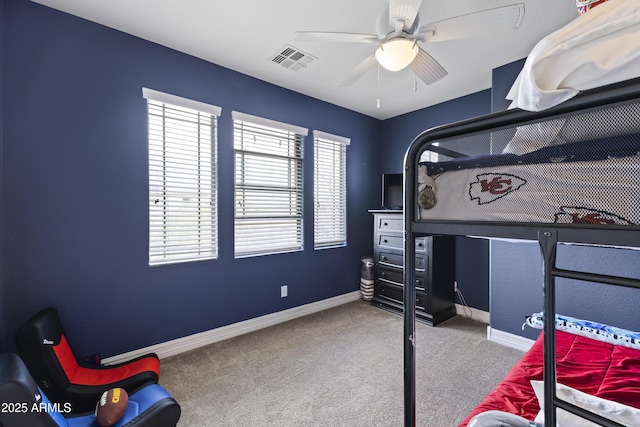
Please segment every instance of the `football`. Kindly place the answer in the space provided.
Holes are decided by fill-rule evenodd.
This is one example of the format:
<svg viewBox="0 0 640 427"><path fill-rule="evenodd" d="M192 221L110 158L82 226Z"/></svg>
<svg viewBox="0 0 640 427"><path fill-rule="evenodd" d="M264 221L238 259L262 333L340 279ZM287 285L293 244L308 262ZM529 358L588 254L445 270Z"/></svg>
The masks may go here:
<svg viewBox="0 0 640 427"><path fill-rule="evenodd" d="M119 388L113 388L104 392L96 405L95 414L97 424L102 427L110 427L115 425L123 416L126 410L128 403L128 395L125 389Z"/></svg>

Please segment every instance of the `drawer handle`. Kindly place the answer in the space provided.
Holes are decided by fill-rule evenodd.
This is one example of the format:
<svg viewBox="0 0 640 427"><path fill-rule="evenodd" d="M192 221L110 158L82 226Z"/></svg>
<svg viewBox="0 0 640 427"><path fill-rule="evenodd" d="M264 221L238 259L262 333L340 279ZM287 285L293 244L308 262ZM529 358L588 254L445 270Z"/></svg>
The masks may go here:
<svg viewBox="0 0 640 427"><path fill-rule="evenodd" d="M419 248L420 247L423 247L424 246L422 242L418 243Z"/></svg>
<svg viewBox="0 0 640 427"><path fill-rule="evenodd" d="M388 223L386 222L383 223L384 226L388 226Z"/></svg>
<svg viewBox="0 0 640 427"><path fill-rule="evenodd" d="M381 276L384 277L386 277L386 272L381 272Z"/></svg>
<svg viewBox="0 0 640 427"><path fill-rule="evenodd" d="M387 257L385 256L381 256L381 260L386 261L387 259Z"/></svg>
<svg viewBox="0 0 640 427"><path fill-rule="evenodd" d="M388 241L389 240L385 239L384 238L383 243L388 243Z"/></svg>

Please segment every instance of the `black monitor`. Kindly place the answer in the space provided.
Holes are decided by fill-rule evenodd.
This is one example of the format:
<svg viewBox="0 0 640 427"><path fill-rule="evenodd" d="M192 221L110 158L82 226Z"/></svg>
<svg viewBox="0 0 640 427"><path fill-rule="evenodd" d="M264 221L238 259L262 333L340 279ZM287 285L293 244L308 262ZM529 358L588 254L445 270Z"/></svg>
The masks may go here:
<svg viewBox="0 0 640 427"><path fill-rule="evenodd" d="M397 173L395 174L382 174L382 208L392 210L403 210L403 173Z"/></svg>

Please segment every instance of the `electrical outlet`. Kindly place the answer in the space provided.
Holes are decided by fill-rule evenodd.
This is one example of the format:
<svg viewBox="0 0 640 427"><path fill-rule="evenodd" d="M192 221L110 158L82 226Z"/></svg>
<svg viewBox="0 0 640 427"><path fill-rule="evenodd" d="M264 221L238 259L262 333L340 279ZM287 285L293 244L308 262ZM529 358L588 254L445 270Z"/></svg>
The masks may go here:
<svg viewBox="0 0 640 427"><path fill-rule="evenodd" d="M281 288L281 298L287 297L288 293L288 285L282 285Z"/></svg>

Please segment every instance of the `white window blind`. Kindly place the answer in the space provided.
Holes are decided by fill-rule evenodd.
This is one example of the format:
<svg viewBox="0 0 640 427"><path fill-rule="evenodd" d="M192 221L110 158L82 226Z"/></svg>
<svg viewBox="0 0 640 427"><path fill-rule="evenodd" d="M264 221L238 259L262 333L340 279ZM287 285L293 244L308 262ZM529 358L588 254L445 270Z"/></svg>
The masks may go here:
<svg viewBox="0 0 640 427"><path fill-rule="evenodd" d="M314 130L314 248L319 249L346 245L346 148L350 141L346 138Z"/></svg>
<svg viewBox="0 0 640 427"><path fill-rule="evenodd" d="M235 257L242 257L303 250L303 139L307 132L306 129L233 112L234 125L235 175Z"/></svg>
<svg viewBox="0 0 640 427"><path fill-rule="evenodd" d="M143 95L148 101L149 168L149 265L155 265L218 258L216 164L217 117L220 113L221 108L144 88Z"/></svg>

